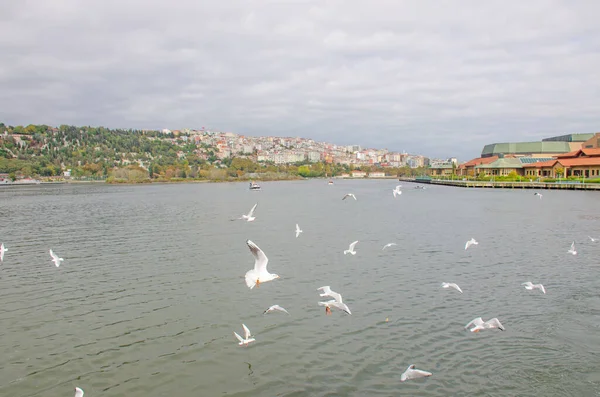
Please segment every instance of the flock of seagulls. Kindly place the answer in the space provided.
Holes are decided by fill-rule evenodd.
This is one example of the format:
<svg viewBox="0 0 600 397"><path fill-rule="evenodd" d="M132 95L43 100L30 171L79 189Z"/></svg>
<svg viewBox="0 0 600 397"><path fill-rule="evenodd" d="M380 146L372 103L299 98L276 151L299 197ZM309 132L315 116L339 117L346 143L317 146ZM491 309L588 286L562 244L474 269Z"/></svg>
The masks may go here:
<svg viewBox="0 0 600 397"><path fill-rule="evenodd" d="M271 273L267 270L268 258L262 250L252 240L247 240L246 243L255 260L254 267L246 272L244 279L248 288L252 289L260 286L260 284L280 278L279 275ZM319 301L317 305L325 307L326 316L332 314L331 308L339 310L349 315L353 314L347 304L343 302L342 295L332 290L330 286L324 286L317 289L320 297L328 297L333 299L325 301ZM496 317L486 321L478 316L463 327L474 333L488 329L498 329L504 332L505 328ZM432 372L416 369L413 363L400 376L400 382L414 379L432 376ZM247 326L243 323L244 338L235 331L233 333L241 346L247 346L256 340ZM528 290L538 289L545 295L547 289L541 284L536 284L528 281L521 284ZM279 312L291 314L284 308L276 304L266 309L263 314ZM238 218L251 222L257 218L253 216L258 204L257 202L248 213ZM54 264L58 269L64 260L50 249L49 253ZM456 283L442 282L441 287L447 289L453 288L463 295L463 291ZM355 247L359 241L355 241L350 244L348 249L343 251L344 255L348 254L356 255ZM5 253L9 251L1 242L0 247L0 262L4 261ZM465 245L465 250L472 246L480 244L472 237ZM83 397L84 392L81 388L75 387L75 397ZM402 193L400 189L402 185L398 185L393 190L394 198ZM573 255L577 255L574 241L567 252ZM303 232L297 223L295 233L296 239ZM396 243L389 243L383 246L382 250L397 245ZM342 200L350 197L357 200L353 193L347 193ZM588 236L591 242L598 242L600 238L595 238ZM538 193L533 193L541 199L542 195Z"/></svg>

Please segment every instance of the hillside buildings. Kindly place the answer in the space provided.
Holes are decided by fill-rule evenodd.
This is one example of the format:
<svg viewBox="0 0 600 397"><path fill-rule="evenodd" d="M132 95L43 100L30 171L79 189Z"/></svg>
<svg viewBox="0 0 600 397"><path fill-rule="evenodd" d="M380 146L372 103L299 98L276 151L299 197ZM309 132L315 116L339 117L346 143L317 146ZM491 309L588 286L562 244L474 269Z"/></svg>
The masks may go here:
<svg viewBox="0 0 600 397"><path fill-rule="evenodd" d="M186 134L192 142L201 147L214 147L217 151L213 154L220 159L225 159L231 157L248 157L259 162L271 162L275 164L290 164L308 161L313 163L322 161L331 164L343 164L356 166L373 165L384 167L399 167L408 166L412 168L424 167L429 165L429 159L422 155L412 155L407 153L391 152L386 149L373 149L363 148L359 145L338 145L296 137L259 137L239 135L231 132L218 132L206 130L185 130L180 133ZM170 138L175 142L183 137L180 134L178 138Z"/></svg>

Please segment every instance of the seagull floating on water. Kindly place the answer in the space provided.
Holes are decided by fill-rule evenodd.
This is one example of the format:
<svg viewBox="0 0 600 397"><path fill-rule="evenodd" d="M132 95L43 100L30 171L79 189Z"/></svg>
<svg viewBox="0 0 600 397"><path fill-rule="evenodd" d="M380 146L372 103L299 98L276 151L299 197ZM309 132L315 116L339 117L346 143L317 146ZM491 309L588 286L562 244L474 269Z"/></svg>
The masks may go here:
<svg viewBox="0 0 600 397"><path fill-rule="evenodd" d="M296 229L295 231L296 235L296 239L299 235L299 234L303 232L299 227L298 223L297 225L296 223Z"/></svg>
<svg viewBox="0 0 600 397"><path fill-rule="evenodd" d="M349 245L349 249L348 250L344 250L344 255L348 254L349 253L353 255L357 254L356 253L356 251L354 251L354 248L358 242L359 241L355 241Z"/></svg>
<svg viewBox="0 0 600 397"><path fill-rule="evenodd" d="M234 330L234 334L239 341L239 345L243 345L247 346L250 343L255 341L255 340L252 336L250 331L246 325L242 324L244 330L245 336L243 339L239 334L237 334Z"/></svg>
<svg viewBox="0 0 600 397"><path fill-rule="evenodd" d="M464 293L463 292L459 286L455 283L452 283L442 282L441 286L444 288L453 288L460 292L460 293Z"/></svg>
<svg viewBox="0 0 600 397"><path fill-rule="evenodd" d="M577 255L577 251L575 250L575 246L573 241L569 250L567 252L572 254L573 255Z"/></svg>
<svg viewBox="0 0 600 397"><path fill-rule="evenodd" d="M238 219L245 219L249 222L254 221L255 219L255 217L253 215L255 210L257 206L257 202L251 209L247 215L242 215L242 217Z"/></svg>
<svg viewBox="0 0 600 397"><path fill-rule="evenodd" d="M382 249L383 250L384 250L389 247L397 245L396 243L389 243L385 245Z"/></svg>
<svg viewBox="0 0 600 397"><path fill-rule="evenodd" d="M273 305L263 312L263 314L266 314L275 311L281 311L286 313L289 314L289 312L284 308L278 305Z"/></svg>
<svg viewBox="0 0 600 397"><path fill-rule="evenodd" d="M536 192L533 194L539 197L539 199L542 199L542 194L541 194L537 192Z"/></svg>
<svg viewBox="0 0 600 397"><path fill-rule="evenodd" d="M401 195L402 193L401 189L400 191L401 185L399 185L395 187L392 192L393 192L393 196L396 197L397 195Z"/></svg>
<svg viewBox="0 0 600 397"><path fill-rule="evenodd" d="M278 274L272 274L267 271L267 267L268 259L264 253L256 244L249 240L247 240L247 244L251 252L255 258L254 268L248 271L245 275L245 281L248 287L251 289L260 284L269 281L279 278Z"/></svg>
<svg viewBox="0 0 600 397"><path fill-rule="evenodd" d="M528 290L539 289L545 294L546 292L544 286L541 284L533 284L532 282L528 281L524 283L521 284L526 286L524 287Z"/></svg>
<svg viewBox="0 0 600 397"><path fill-rule="evenodd" d="M74 397L83 397L84 393L84 392L81 388L77 387L75 387L75 393Z"/></svg>
<svg viewBox="0 0 600 397"><path fill-rule="evenodd" d="M1 244L0 245L0 262L2 262L4 257L5 252L9 251L6 249L3 243Z"/></svg>
<svg viewBox="0 0 600 397"><path fill-rule="evenodd" d="M411 364L401 376L400 379L401 383L402 382L413 379L432 376L432 373L425 371L417 369L416 369L414 364Z"/></svg>
<svg viewBox="0 0 600 397"><path fill-rule="evenodd" d="M591 236L588 236L592 243L593 242L596 242L600 239L596 238L592 238Z"/></svg>
<svg viewBox="0 0 600 397"><path fill-rule="evenodd" d="M330 286L324 286L317 289L318 290L322 290L323 293L320 294L321 297L329 296L335 299L329 301L323 302L318 302L318 305L325 306L325 310L327 315L331 315L331 307L333 307L343 311L350 315L352 314L348 306L343 302L341 294L338 293L331 290Z"/></svg>
<svg viewBox="0 0 600 397"><path fill-rule="evenodd" d="M49 253L52 258L52 262L54 262L55 266L58 267L59 267L61 262L65 260L62 258L61 258L52 251L50 248Z"/></svg>
<svg viewBox="0 0 600 397"><path fill-rule="evenodd" d="M356 196L354 194L350 193L347 194L341 199L344 200L349 197L351 197L355 199L353 200L357 200Z"/></svg>
<svg viewBox="0 0 600 397"><path fill-rule="evenodd" d="M493 318L485 322L480 317L473 320L466 325L465 328L469 328L469 326L473 325L470 329L471 332L479 332L480 330L497 328L503 331L506 329L502 325L497 318Z"/></svg>
<svg viewBox="0 0 600 397"><path fill-rule="evenodd" d="M478 242L473 238L470 239L470 240L466 242L465 246L465 250L466 250L472 245L478 245Z"/></svg>

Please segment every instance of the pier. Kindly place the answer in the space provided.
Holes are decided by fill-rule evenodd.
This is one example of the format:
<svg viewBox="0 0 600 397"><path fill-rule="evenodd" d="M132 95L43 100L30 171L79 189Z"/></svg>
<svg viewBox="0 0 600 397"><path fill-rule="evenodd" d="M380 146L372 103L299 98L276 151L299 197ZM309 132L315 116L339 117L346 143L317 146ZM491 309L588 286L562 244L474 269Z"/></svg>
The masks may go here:
<svg viewBox="0 0 600 397"><path fill-rule="evenodd" d="M532 182L504 181L500 182L467 180L447 180L420 178L411 178L399 177L400 181L417 183L422 184L429 184L450 186L468 188L490 188L513 189L539 189L562 190L593 190L600 191L600 183L585 183L563 182Z"/></svg>

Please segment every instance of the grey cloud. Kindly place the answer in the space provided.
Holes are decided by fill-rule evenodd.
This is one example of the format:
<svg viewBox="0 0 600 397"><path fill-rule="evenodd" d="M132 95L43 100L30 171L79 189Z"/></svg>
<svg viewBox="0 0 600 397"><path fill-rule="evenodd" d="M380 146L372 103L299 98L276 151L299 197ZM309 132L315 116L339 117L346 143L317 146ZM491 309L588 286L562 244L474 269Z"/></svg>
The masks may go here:
<svg viewBox="0 0 600 397"><path fill-rule="evenodd" d="M532 140L555 134L598 131L600 39L596 18L600 13L600 3L588 1L536 0L518 3L501 1L365 1L317 0L279 2L251 0L235 2L180 0L174 3L161 0L32 0L0 3L0 51L4 56L0 68L0 120L9 123L87 124L130 128L199 128L203 126L250 135L292 135L339 143L402 150L437 157L457 156L465 160L478 155L484 144L512 140Z"/></svg>

